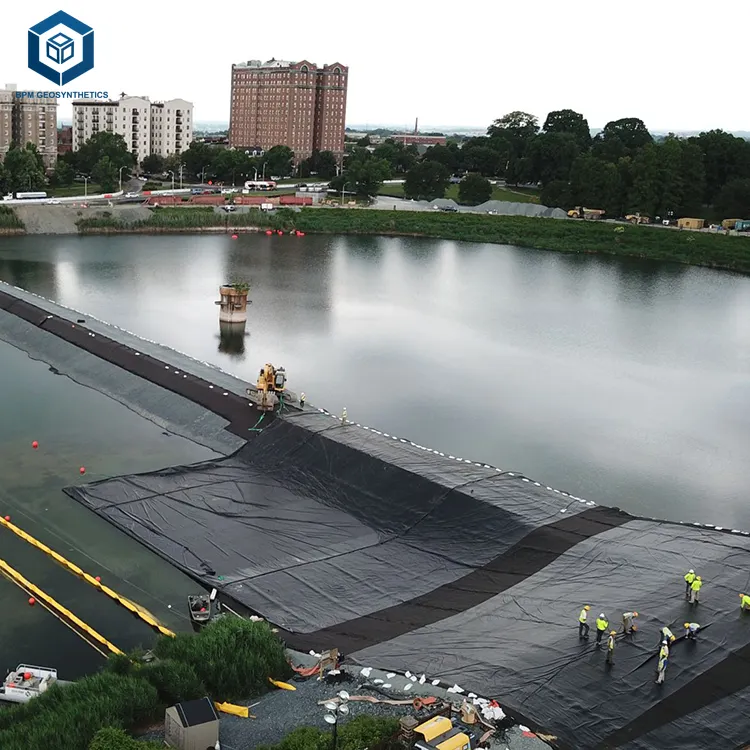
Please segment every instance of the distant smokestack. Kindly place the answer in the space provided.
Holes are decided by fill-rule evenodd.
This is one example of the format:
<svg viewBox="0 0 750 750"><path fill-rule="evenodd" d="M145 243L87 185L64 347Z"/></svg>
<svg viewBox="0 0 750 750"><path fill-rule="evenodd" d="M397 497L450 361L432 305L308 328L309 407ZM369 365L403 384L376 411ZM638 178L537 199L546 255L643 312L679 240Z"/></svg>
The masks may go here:
<svg viewBox="0 0 750 750"><path fill-rule="evenodd" d="M418 133L418 116L415 120L415 124L414 133L416 136Z"/></svg>

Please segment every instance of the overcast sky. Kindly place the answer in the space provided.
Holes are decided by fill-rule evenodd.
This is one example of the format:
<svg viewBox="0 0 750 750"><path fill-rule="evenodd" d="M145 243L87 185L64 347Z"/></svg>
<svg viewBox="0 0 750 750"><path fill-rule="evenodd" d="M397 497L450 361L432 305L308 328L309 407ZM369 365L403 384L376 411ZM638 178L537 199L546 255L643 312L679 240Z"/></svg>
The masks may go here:
<svg viewBox="0 0 750 750"><path fill-rule="evenodd" d="M184 2L108 3L97 0L39 0L33 3L8 3L3 9L0 48L0 84L16 83L20 89L51 90L55 88L27 67L27 29L61 8L95 29L95 69L63 88L71 90L105 90L115 97L122 91L158 99L182 97L194 103L196 121L228 121L231 64L252 59L306 59L319 64L338 62L350 66L348 124L393 124L411 128L417 115L421 125L451 125L483 128L507 111L525 110L543 119L548 111L569 107L585 114L592 128L621 117L640 116L651 130L750 129L750 107L747 101L749 63L742 38L750 27L750 5L743 0L715 0L709 4L668 0L563 3L546 0L512 3L495 0L347 2L316 0L287 0L278 3L238 2ZM71 104L62 104L59 116L70 118Z"/></svg>

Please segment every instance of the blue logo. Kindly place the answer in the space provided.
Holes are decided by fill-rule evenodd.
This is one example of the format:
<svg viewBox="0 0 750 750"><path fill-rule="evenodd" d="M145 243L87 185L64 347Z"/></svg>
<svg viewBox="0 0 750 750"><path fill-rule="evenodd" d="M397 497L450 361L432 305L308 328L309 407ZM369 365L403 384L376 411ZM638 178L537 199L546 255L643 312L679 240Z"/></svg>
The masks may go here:
<svg viewBox="0 0 750 750"><path fill-rule="evenodd" d="M92 69L94 65L94 32L92 28L66 13L59 11L40 22L28 30L28 67L56 85L64 86Z"/></svg>

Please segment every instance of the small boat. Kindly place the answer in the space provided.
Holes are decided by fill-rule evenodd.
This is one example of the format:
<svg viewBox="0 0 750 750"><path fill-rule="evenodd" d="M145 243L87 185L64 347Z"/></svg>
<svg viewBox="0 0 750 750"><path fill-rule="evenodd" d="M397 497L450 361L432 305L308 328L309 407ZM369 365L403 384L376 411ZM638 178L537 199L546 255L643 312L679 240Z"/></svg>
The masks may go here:
<svg viewBox="0 0 750 750"><path fill-rule="evenodd" d="M205 624L211 619L212 611L211 600L209 594L201 594L199 595L192 595L188 596L188 600L190 616L194 623Z"/></svg>
<svg viewBox="0 0 750 750"><path fill-rule="evenodd" d="M19 664L15 670L9 672L0 689L0 700L16 703L25 703L43 693L56 683L68 684L58 680L56 669L23 664Z"/></svg>

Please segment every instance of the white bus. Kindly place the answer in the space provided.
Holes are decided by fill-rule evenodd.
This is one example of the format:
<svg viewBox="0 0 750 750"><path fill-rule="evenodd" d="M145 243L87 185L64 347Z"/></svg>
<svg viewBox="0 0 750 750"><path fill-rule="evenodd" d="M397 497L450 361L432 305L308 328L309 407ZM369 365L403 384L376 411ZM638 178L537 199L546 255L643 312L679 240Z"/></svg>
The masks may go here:
<svg viewBox="0 0 750 750"><path fill-rule="evenodd" d="M15 196L17 200L44 199L48 198L46 192L17 192Z"/></svg>
<svg viewBox="0 0 750 750"><path fill-rule="evenodd" d="M275 190L278 184L274 181L245 181L245 189L249 191L268 191Z"/></svg>

